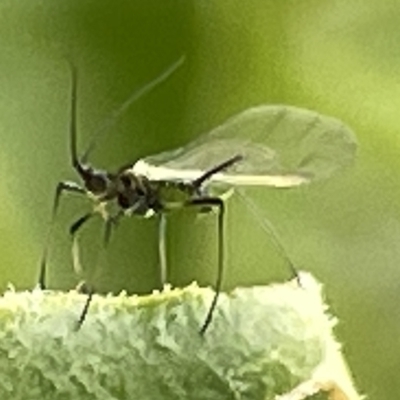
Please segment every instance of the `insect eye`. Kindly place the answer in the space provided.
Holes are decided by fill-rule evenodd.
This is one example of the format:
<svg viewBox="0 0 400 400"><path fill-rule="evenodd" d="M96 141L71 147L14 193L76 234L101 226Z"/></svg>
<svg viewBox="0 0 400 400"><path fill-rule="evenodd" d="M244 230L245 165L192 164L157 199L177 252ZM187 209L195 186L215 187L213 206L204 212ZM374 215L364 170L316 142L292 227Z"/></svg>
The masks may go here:
<svg viewBox="0 0 400 400"><path fill-rule="evenodd" d="M127 188L131 187L132 183L132 182L129 176L127 175L121 175L120 178L120 180L124 187Z"/></svg>
<svg viewBox="0 0 400 400"><path fill-rule="evenodd" d="M104 193L107 189L107 178L102 174L90 174L85 181L86 186L89 191L93 193L98 194Z"/></svg>
<svg viewBox="0 0 400 400"><path fill-rule="evenodd" d="M143 196L145 195L145 191L139 186L136 188L136 192L138 196Z"/></svg>
<svg viewBox="0 0 400 400"><path fill-rule="evenodd" d="M126 209L130 207L131 205L131 204L128 197L123 194L119 193L121 194L118 194L118 204L119 204L121 208Z"/></svg>

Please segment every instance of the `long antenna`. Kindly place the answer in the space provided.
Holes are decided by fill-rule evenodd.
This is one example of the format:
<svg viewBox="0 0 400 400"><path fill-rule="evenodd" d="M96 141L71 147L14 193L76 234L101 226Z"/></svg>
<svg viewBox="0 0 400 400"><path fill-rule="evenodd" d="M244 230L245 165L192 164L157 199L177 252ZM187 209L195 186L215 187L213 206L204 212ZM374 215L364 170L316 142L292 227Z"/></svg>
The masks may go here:
<svg viewBox="0 0 400 400"><path fill-rule="evenodd" d="M71 106L70 115L70 144L71 162L73 167L80 172L81 168L81 164L78 157L77 146L77 84L77 71L75 65L69 60L67 60L69 64L71 75L71 101L70 108Z"/></svg>
<svg viewBox="0 0 400 400"><path fill-rule="evenodd" d="M91 152L94 150L95 146L99 139L115 122L130 106L152 90L154 88L166 80L183 64L185 60L185 56L182 56L168 68L160 75L149 83L138 90L131 95L124 103L114 110L93 135L86 150L81 158L82 163L86 162Z"/></svg>

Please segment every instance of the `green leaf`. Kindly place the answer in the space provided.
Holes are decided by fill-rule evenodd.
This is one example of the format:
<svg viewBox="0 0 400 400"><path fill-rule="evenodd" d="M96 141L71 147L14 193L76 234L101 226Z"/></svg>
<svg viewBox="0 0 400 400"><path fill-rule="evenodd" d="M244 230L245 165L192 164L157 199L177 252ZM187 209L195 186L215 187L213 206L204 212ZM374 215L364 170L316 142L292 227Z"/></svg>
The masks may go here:
<svg viewBox="0 0 400 400"><path fill-rule="evenodd" d="M200 288L194 284L186 288L170 290L144 297L120 295L103 297L95 295L85 321L79 332L74 329L87 297L74 291L67 293L49 291L17 292L10 290L0 299L0 399L64 399L194 399L198 400L227 399L272 400L281 394L283 399L296 399L296 388L311 382L310 396L325 388L328 381L340 386L349 379L346 373L341 381L336 383L337 371L330 371L326 364L333 348L337 351L331 332L334 321L326 312L326 307L321 300L320 285L309 275L301 274L302 287L295 282L267 287L239 288L228 294L222 294L212 323L203 337L198 332L213 295L212 289ZM303 399L309 398L303 390ZM342 397L355 400L359 397Z"/></svg>

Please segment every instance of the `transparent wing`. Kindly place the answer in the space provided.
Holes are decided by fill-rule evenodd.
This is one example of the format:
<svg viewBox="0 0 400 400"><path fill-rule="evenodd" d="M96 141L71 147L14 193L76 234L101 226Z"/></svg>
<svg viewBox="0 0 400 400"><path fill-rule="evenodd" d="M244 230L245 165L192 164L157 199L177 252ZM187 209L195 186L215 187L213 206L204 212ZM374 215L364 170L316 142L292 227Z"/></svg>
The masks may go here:
<svg viewBox="0 0 400 400"><path fill-rule="evenodd" d="M263 185L281 187L289 187L328 177L337 170L351 163L354 158L357 146L357 141L352 131L339 120L313 111L282 105L262 105L244 111L234 116L207 134L203 135L181 148L142 159L133 166L133 173L145 175L152 180L190 180L195 179L208 170L236 155L240 155L244 158L226 171L212 175L211 182L220 182L232 185Z"/></svg>

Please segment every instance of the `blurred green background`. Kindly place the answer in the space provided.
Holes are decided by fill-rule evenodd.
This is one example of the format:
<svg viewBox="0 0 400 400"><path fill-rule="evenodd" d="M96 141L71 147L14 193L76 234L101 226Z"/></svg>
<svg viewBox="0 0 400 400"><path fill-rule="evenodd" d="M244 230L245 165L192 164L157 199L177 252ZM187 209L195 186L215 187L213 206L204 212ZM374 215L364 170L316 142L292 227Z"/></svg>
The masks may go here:
<svg viewBox="0 0 400 400"><path fill-rule="evenodd" d="M102 0L71 1L29 0L1 0L0 5L0 178L1 284L4 289L9 281L19 288L30 288L35 284L56 182L77 178L69 165L68 138L70 77L65 57L72 59L79 69L79 144L82 150L93 133L133 91L153 79L184 53L187 62L174 76L132 107L113 126L91 157L92 164L113 170L140 157L182 145L191 138L210 129L231 115L259 103L286 103L309 108L341 118L355 130L361 145L356 165L328 181L293 190L254 189L249 192L281 236L287 250L299 268L313 272L325 285L328 302L340 321L336 330L359 389L372 400L393 399L400 393L400 147L400 9L397 2L349 1L247 1L121 0L117 2ZM101 244L102 226L99 218L81 231L82 257L86 278L100 290L148 292L157 286L157 226L155 220L125 219L115 235L105 258L95 261ZM225 288L287 279L284 263L243 205L231 198L228 209L228 257ZM215 216L182 212L169 219L168 250L170 281L177 286L196 280L203 284L212 284L216 271ZM62 203L49 258L49 288L73 288L80 278L72 272L68 225L89 208L89 203L72 195Z"/></svg>

